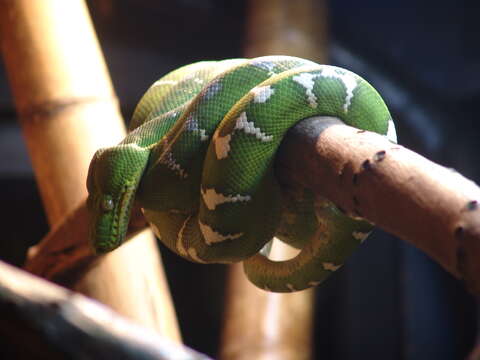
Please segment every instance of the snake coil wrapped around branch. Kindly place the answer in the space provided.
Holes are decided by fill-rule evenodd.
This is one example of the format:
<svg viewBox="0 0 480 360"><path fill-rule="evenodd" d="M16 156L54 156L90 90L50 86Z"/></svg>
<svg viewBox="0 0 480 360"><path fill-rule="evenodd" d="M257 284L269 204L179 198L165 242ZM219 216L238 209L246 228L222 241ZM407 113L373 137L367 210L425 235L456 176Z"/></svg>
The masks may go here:
<svg viewBox="0 0 480 360"><path fill-rule="evenodd" d="M264 289L277 292L301 290L318 284L339 267L353 250L371 231L372 225L361 219L348 217L329 201L316 199L308 188L292 193L281 187L275 178L273 165L275 153L288 129L303 119L314 116L334 116L351 126L385 135L396 142L394 125L388 110L378 93L362 78L344 69L286 56L271 56L252 59L240 59L195 63L173 71L154 83L139 102L132 119L128 136L117 146L98 150L92 161L87 182L89 192L88 205L93 218L92 235L93 245L98 253L113 250L124 241L133 202L137 200L156 234L165 245L184 258L201 263L226 263L244 261L247 276L256 285ZM279 262L268 259L266 246L274 236L302 250L295 258Z"/></svg>

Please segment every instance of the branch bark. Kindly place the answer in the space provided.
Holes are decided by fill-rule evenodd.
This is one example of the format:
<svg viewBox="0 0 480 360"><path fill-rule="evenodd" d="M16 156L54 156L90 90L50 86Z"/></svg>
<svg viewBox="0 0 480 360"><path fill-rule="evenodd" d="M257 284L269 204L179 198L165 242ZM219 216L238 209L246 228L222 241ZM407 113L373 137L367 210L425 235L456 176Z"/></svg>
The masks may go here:
<svg viewBox="0 0 480 360"><path fill-rule="evenodd" d="M312 189L316 195L330 200L346 213L352 216L362 217L424 251L453 275L463 280L470 291L475 294L480 294L480 222L480 187L453 170L438 165L416 153L389 141L384 137L374 133L363 131L344 125L340 120L331 118L311 118L303 121L291 130L283 143L276 163L278 177L289 186L305 186Z"/></svg>
<svg viewBox="0 0 480 360"><path fill-rule="evenodd" d="M37 359L41 358L58 359L121 359L164 360L168 359L207 360L207 357L168 339L160 337L157 333L130 322L99 303L38 278L4 263L0 261L0 310L2 314L0 322L0 333L3 338L16 345L14 358Z"/></svg>

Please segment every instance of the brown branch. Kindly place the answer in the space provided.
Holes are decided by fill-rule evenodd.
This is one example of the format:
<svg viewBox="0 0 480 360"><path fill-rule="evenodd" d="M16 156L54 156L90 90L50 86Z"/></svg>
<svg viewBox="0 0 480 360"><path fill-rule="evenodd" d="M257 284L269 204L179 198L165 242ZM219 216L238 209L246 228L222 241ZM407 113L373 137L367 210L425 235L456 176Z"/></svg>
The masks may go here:
<svg viewBox="0 0 480 360"><path fill-rule="evenodd" d="M155 359L159 360L174 359L208 359L207 357L165 338L160 337L157 333L137 325L123 318L106 307L81 295L57 286L4 263L0 261L0 335L14 345L15 358L35 359L39 358L60 359Z"/></svg>
<svg viewBox="0 0 480 360"><path fill-rule="evenodd" d="M303 121L290 131L283 144L277 162L277 175L290 186L301 185L312 188L316 195L332 201L348 214L365 218L378 226L421 249L456 277L463 279L471 292L480 295L480 218L480 189L472 182L453 170L440 166L401 146L392 143L382 136L343 125L339 120L331 118L312 118Z"/></svg>

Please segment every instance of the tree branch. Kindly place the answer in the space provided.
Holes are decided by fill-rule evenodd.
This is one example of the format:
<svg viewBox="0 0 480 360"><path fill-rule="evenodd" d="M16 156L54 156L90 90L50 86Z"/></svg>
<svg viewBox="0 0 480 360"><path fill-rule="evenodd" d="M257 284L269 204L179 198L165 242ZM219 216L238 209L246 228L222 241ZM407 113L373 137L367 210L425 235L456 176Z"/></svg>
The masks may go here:
<svg viewBox="0 0 480 360"><path fill-rule="evenodd" d="M277 160L277 175L285 186L305 186L311 188L317 196L329 199L348 215L364 218L424 251L453 275L464 280L469 290L476 294L480 294L480 202L480 187L453 170L441 166L399 145L390 142L383 136L346 126L337 119L325 117L317 117L304 120L292 129L286 137Z"/></svg>
<svg viewBox="0 0 480 360"><path fill-rule="evenodd" d="M121 359L162 359L207 360L207 357L166 338L160 337L156 332L139 326L128 321L99 303L38 278L4 263L0 261L0 335L16 346L17 356L24 358L83 359L87 358L98 359L104 358Z"/></svg>

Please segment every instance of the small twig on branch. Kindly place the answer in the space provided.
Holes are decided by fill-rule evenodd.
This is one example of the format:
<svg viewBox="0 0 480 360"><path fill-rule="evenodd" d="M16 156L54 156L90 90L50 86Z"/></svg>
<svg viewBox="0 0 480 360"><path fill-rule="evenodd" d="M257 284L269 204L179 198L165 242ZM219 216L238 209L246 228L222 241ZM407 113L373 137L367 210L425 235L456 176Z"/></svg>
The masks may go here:
<svg viewBox="0 0 480 360"><path fill-rule="evenodd" d="M67 215L60 224L52 229L44 239L36 246L31 248L25 266L26 270L37 275L48 279L61 285L67 286L75 282L83 276L85 271L99 259L94 254L89 242L89 217L85 201L71 213ZM136 207L133 212L128 231L128 237L132 237L145 228L146 223L139 211Z"/></svg>
<svg viewBox="0 0 480 360"><path fill-rule="evenodd" d="M480 187L455 171L436 164L410 150L389 141L383 136L344 125L340 120L326 117L317 117L304 120L292 129L282 144L281 152L277 158L277 174L283 183L292 186L302 185L311 188L316 195L329 199L347 214L364 218L391 233L421 249L456 277L463 279L468 289L475 294L480 294L480 215Z"/></svg>
<svg viewBox="0 0 480 360"><path fill-rule="evenodd" d="M166 338L160 337L157 333L128 321L106 307L77 293L72 292L15 268L0 261L0 312L2 316L0 323L0 333L2 337L17 345L18 356L24 358L85 359L154 359L159 360L174 359L207 360L207 357Z"/></svg>

